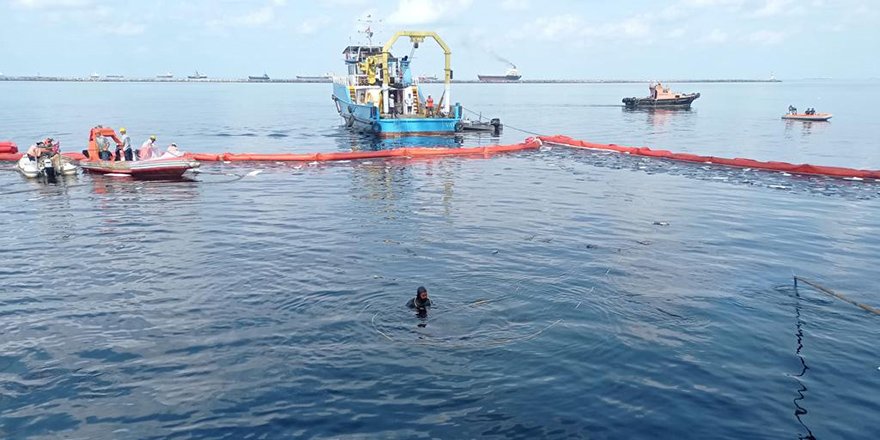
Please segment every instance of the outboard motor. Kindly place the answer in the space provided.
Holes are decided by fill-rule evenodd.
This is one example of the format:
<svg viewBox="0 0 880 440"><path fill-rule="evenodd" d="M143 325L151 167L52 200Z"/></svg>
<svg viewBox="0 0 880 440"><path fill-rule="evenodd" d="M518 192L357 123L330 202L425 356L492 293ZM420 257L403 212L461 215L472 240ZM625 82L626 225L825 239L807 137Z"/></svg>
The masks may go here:
<svg viewBox="0 0 880 440"><path fill-rule="evenodd" d="M45 155L39 158L40 164L41 169L44 176L46 176L48 182L52 183L56 183L57 171L54 166L51 156Z"/></svg>
<svg viewBox="0 0 880 440"><path fill-rule="evenodd" d="M497 136L498 135L500 134L503 128L503 124L501 124L501 122L499 118L492 118L490 122L490 124L493 128L493 134Z"/></svg>

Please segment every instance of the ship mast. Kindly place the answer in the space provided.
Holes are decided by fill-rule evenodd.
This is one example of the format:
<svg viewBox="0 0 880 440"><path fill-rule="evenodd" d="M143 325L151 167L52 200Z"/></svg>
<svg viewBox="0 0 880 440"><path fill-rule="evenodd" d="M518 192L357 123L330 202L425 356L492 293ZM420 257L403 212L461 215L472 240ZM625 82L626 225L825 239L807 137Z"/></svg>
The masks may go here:
<svg viewBox="0 0 880 440"><path fill-rule="evenodd" d="M363 34L367 39L369 47L372 47L372 39L374 32L372 29L373 20L371 14L368 14L365 18L356 20L363 24L364 28L358 31L359 34ZM378 24L382 22L382 20L378 20Z"/></svg>

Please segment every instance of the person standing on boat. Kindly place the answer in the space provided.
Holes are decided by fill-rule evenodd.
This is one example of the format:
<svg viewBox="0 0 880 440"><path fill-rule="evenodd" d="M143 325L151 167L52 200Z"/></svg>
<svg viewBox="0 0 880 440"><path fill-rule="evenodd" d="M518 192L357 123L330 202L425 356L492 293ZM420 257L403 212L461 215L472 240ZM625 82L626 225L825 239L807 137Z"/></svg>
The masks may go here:
<svg viewBox="0 0 880 440"><path fill-rule="evenodd" d="M98 152L98 158L101 160L110 161L114 160L113 154L110 150L110 142L108 138L98 133L95 137L95 141Z"/></svg>
<svg viewBox="0 0 880 440"><path fill-rule="evenodd" d="M119 133L120 131L121 137L120 142L117 146L116 155L116 161L133 161L133 155L131 147L131 141L130 137L127 133L126 128L120 128Z"/></svg>
<svg viewBox="0 0 880 440"><path fill-rule="evenodd" d="M406 93L403 100L404 104L404 108L403 113L406 114L412 114L413 108L413 102L412 95L408 93Z"/></svg>
<svg viewBox="0 0 880 440"><path fill-rule="evenodd" d="M158 156L157 152L154 147L154 144L157 139L155 135L152 135L143 143L138 152L138 159L142 161L151 159Z"/></svg>
<svg viewBox="0 0 880 440"><path fill-rule="evenodd" d="M431 95L428 95L427 99L426 100L426 116L431 118L434 114L434 101Z"/></svg>
<svg viewBox="0 0 880 440"><path fill-rule="evenodd" d="M791 114L797 114L797 108L792 105L790 105L788 109Z"/></svg>

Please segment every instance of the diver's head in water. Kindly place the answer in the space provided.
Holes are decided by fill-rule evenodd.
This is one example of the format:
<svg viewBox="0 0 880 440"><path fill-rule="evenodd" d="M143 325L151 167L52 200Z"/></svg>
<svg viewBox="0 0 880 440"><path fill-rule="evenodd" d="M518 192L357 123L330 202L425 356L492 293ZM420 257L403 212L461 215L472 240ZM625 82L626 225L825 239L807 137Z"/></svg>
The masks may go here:
<svg viewBox="0 0 880 440"><path fill-rule="evenodd" d="M414 300L414 304L420 312L426 309L426 307L430 306L430 300L428 296L428 291L424 286L420 286L417 290L417 294Z"/></svg>

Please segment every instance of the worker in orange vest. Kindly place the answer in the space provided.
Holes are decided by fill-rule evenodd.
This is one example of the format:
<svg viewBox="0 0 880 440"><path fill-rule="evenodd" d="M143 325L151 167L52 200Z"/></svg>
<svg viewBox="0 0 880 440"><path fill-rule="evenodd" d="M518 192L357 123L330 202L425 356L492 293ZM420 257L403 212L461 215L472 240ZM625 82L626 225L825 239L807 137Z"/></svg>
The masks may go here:
<svg viewBox="0 0 880 440"><path fill-rule="evenodd" d="M429 118L430 117L434 115L434 103L433 99L431 95L428 95L428 96L426 100L426 114Z"/></svg>

